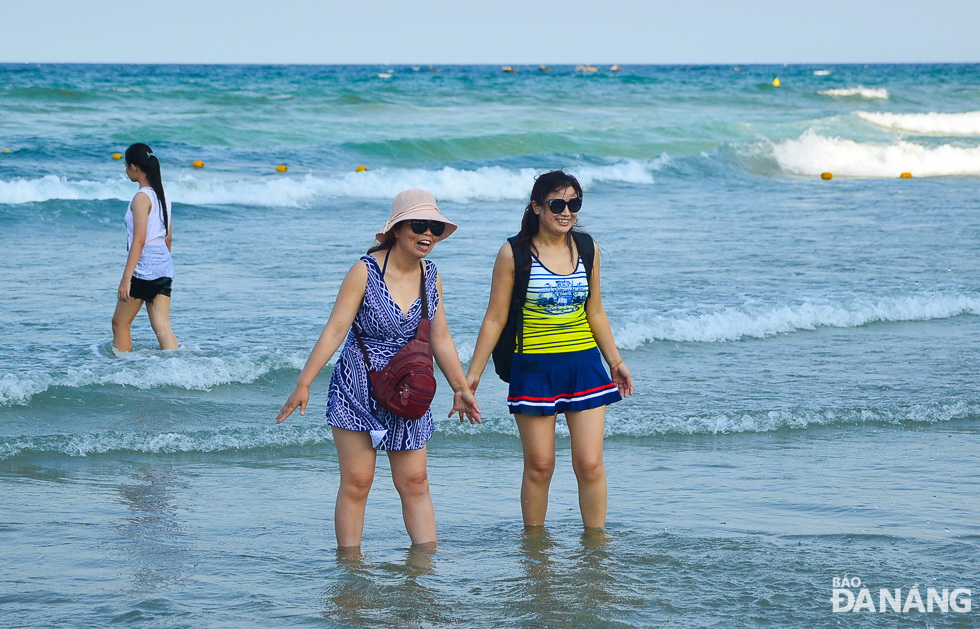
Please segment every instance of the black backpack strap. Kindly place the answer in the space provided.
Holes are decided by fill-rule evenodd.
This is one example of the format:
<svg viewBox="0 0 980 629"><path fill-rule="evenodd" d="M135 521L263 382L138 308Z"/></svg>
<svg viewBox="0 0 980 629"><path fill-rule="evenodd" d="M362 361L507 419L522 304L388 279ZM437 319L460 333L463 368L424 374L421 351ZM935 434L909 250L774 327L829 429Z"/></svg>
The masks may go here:
<svg viewBox="0 0 980 629"><path fill-rule="evenodd" d="M508 238L512 249L514 261L514 284L510 306L509 319L513 326L516 336L516 345L518 354L523 351L522 327L523 309L530 277L530 259L523 247L518 245L518 235Z"/></svg>
<svg viewBox="0 0 980 629"><path fill-rule="evenodd" d="M595 245L594 241L590 235L584 232L571 231L571 233L585 268L588 282L591 286L591 278L594 264L595 254Z"/></svg>

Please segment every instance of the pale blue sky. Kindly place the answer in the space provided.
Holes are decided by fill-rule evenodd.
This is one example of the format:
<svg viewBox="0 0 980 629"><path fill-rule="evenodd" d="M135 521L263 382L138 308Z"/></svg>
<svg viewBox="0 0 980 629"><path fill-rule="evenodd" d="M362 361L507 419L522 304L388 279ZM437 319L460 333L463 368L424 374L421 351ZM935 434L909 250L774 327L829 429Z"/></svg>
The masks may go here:
<svg viewBox="0 0 980 629"><path fill-rule="evenodd" d="M346 1L318 0L155 0L151 2L108 0L0 0L0 62L331 63L430 64L475 63L505 64L766 63L978 62L980 50L975 31L980 19L980 0L936 0L927 3L902 0L745 0L741 2L714 0L593 0L539 1L499 0L488 2L417 0Z"/></svg>

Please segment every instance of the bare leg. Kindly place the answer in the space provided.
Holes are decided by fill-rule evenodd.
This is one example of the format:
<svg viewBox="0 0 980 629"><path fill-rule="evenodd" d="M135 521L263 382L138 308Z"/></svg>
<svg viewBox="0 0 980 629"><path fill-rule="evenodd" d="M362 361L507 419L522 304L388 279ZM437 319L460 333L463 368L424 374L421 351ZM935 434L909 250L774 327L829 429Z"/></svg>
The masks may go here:
<svg viewBox="0 0 980 629"><path fill-rule="evenodd" d="M116 307L112 319L113 345L119 352L128 352L132 351L131 327L133 321L137 315L144 302L140 299L132 298L128 302L117 300Z"/></svg>
<svg viewBox="0 0 980 629"><path fill-rule="evenodd" d="M588 529L605 527L608 497L606 478L603 459L603 447L605 406L578 412L566 413L566 420L570 431L572 446L572 462L578 485L580 508L584 526Z"/></svg>
<svg viewBox="0 0 980 629"><path fill-rule="evenodd" d="M340 466L340 483L335 508L335 531L339 547L359 547L362 539L366 504L373 481L377 455L368 432L350 431L333 426L332 431Z"/></svg>
<svg viewBox="0 0 980 629"><path fill-rule="evenodd" d="M170 319L170 309L171 301L170 297L162 294L155 297L152 302L146 302L146 308L153 329L158 339L161 350L176 350L178 347L178 342L171 328Z"/></svg>
<svg viewBox="0 0 980 629"><path fill-rule="evenodd" d="M522 513L525 526L543 526L547 512L550 484L555 468L555 416L533 416L516 414L515 418L518 425L523 449L524 467L521 492Z"/></svg>
<svg viewBox="0 0 980 629"><path fill-rule="evenodd" d="M393 481L401 499L404 522L413 544L435 544L437 538L435 516L427 476L427 451L425 447L418 450L392 451L388 453Z"/></svg>

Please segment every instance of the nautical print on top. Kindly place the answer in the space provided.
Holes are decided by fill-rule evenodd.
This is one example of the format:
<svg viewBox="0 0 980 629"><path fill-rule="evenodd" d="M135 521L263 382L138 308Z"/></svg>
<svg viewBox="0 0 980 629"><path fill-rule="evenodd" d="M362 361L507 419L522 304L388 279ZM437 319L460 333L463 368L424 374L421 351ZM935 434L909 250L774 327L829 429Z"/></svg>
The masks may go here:
<svg viewBox="0 0 980 629"><path fill-rule="evenodd" d="M406 420L381 407L370 394L367 373L362 353L351 330L348 335L330 380L327 405L327 424L352 431L369 431L375 448L381 450L408 450L421 449L432 435L433 421L430 409L418 420ZM406 316L393 300L383 279L377 262L373 256L366 255L361 258L367 266L368 276L364 300L354 322L361 334L373 367L380 370L406 342L414 338L422 313L421 299L415 300ZM425 260L425 284L430 321L434 318L439 302L437 286L437 270L434 263Z"/></svg>
<svg viewBox="0 0 980 629"><path fill-rule="evenodd" d="M555 274L545 267L533 253L526 299L523 308L523 353L554 353L580 351L596 346L586 315L585 306L589 293L588 281L584 264L580 256L574 272L568 275Z"/></svg>

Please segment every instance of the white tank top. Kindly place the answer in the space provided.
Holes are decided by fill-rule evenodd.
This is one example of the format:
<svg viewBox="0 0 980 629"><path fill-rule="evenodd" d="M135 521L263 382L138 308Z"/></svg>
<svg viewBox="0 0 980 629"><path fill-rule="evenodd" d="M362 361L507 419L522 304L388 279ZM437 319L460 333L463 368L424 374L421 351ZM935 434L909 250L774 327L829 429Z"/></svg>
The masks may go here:
<svg viewBox="0 0 980 629"><path fill-rule="evenodd" d="M139 193L144 193L150 199L151 209L148 218L145 246L156 245L165 245L165 239L169 229L164 225L163 212L158 198L154 190L149 187L140 188ZM127 228L128 238L127 251L131 248L134 236L134 221L131 201L126 212L125 221ZM171 210L171 204L168 198L167 203L167 227L171 224L172 215Z"/></svg>

